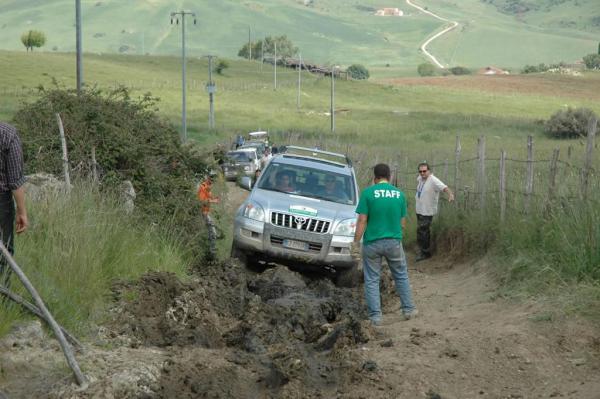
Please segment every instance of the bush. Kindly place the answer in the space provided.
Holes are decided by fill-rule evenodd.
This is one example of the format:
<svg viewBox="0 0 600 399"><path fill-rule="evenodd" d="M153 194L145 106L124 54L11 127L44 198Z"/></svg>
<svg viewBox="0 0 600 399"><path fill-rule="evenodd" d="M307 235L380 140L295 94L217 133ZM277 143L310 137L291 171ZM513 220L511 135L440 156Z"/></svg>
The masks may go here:
<svg viewBox="0 0 600 399"><path fill-rule="evenodd" d="M420 76L434 76L435 72L435 66L430 63L423 63L418 65L417 71Z"/></svg>
<svg viewBox="0 0 600 399"><path fill-rule="evenodd" d="M78 96L75 90L54 89L47 91L42 89L41 96L36 102L25 105L15 116L15 123L21 134L27 171L29 173L41 171L61 175L62 154L55 113L60 112L64 126L71 168L83 175L89 175L92 166L91 151L95 147L102 188L116 187L124 180L131 180L137 193L136 208L148 219L163 226L174 225L190 242L195 240L201 225L199 212L194 190L199 176L206 173L206 165L197 157L192 155L190 148L181 145L178 132L170 124L155 114L157 99L147 94L137 100L132 100L127 89L121 88L105 93L96 89L85 89Z"/></svg>
<svg viewBox="0 0 600 399"><path fill-rule="evenodd" d="M365 80L369 78L369 72L366 67L360 64L353 64L346 69L348 73L352 79L361 80Z"/></svg>
<svg viewBox="0 0 600 399"><path fill-rule="evenodd" d="M584 64L585 64L587 69L600 69L600 54L589 54L583 57Z"/></svg>
<svg viewBox="0 0 600 399"><path fill-rule="evenodd" d="M450 72L454 75L467 75L471 74L471 72L468 68L460 66L456 66L449 69Z"/></svg>
<svg viewBox="0 0 600 399"><path fill-rule="evenodd" d="M596 116L592 110L585 108L570 108L570 107L565 110L560 110L554 113L545 124L545 130L548 135L555 138L573 138L587 135L587 130L590 119Z"/></svg>
<svg viewBox="0 0 600 399"><path fill-rule="evenodd" d="M229 63L225 60L219 60L215 68L215 72L220 75L222 75L223 71L228 68L229 68Z"/></svg>

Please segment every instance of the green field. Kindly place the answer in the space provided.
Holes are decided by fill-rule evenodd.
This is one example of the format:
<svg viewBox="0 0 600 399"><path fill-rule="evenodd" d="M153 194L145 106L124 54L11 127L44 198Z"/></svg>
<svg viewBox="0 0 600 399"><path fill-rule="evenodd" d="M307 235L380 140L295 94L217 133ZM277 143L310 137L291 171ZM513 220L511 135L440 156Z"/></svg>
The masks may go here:
<svg viewBox="0 0 600 399"><path fill-rule="evenodd" d="M216 131L207 130L208 100L204 87L207 77L207 60L190 60L188 67L188 124L190 136L203 144L227 140L233 135L254 129L267 129L273 132L301 132L307 140L323 138L328 141L359 146L367 144L372 148L380 148L383 154L411 151L418 158L431 158L431 154L439 153L438 159L453 151L455 136L460 135L467 150L472 150L478 136L484 134L490 137L488 147L490 151L497 151L502 147L523 150L526 134L534 134L538 148L548 151L555 146L565 148L570 142L546 139L537 120L546 119L555 111L566 106L587 106L600 113L600 100L598 96L586 98L573 91L571 86L600 87L600 74L589 72L582 77L522 76L527 80L547 82L556 89L549 93L525 92L504 92L470 88L471 77L460 78L459 87L438 87L427 85L387 85L356 81L338 81L336 87L336 132L331 134L329 116L330 80L304 71L300 110L296 110L297 72L279 67L277 91L273 89L273 67L245 61L233 62L223 75L213 75L217 85L216 102ZM181 95L180 60L175 57L100 55L86 55L84 62L84 75L87 85L108 88L123 85L132 88L133 96L149 92L160 98L159 111L176 125L180 124ZM51 87L53 78L63 87L74 87L75 59L74 54L0 52L0 70L5 71L0 77L0 117L10 119L21 102L35 97L36 86ZM398 148L388 148L391 139Z"/></svg>
<svg viewBox="0 0 600 399"><path fill-rule="evenodd" d="M255 40L268 35L288 35L297 46L305 59L322 64L333 63L344 65L359 63L377 67L376 72L386 76L411 71L424 60L418 46L429 36L444 26L442 22L420 12L400 0L363 0L359 2L347 0L315 0L310 7L299 0L194 1L188 0L82 0L83 46L87 53L110 53L174 55L180 53L181 27L170 23L170 12L183 8L197 12L197 25L188 24L188 46L190 57L212 54L232 58L247 40L249 27ZM593 0L568 1L549 8L547 0L529 1L540 5L539 9L517 16L502 13L493 5L476 0L446 1L419 0L417 3L444 17L457 20L461 25L459 29L433 42L430 49L444 64L477 67L489 65L518 68L526 64L550 63L559 61L574 62L586 54L596 51L600 27L592 25L592 16L600 14L600 4ZM0 6L0 47L9 50L24 50L19 38L28 28L45 31L48 40L42 51L71 52L75 50L74 4L73 0L56 0L50 3L42 0L4 0ZM381 7L398 7L406 13L404 17L375 17L372 11Z"/></svg>

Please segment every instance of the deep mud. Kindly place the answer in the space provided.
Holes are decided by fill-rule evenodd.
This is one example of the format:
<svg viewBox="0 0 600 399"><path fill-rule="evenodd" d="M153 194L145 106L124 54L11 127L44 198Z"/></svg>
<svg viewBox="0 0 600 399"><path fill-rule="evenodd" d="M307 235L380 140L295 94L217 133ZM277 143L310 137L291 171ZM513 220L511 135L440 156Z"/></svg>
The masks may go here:
<svg viewBox="0 0 600 399"><path fill-rule="evenodd" d="M122 284L115 287L115 295L118 305L115 309L115 318L109 328L111 337L129 342L132 347L147 346L172 347L177 354L164 362L155 392L159 397L259 397L297 397L299 388L304 397L316 397L326 391L336 392L338 386L345 377L341 374L344 361L348 360L344 348L367 342L371 333L365 329L363 309L354 291L336 288L327 278L312 280L281 266L269 269L261 274L251 273L235 262L214 264L200 271L198 278L188 283L181 283L175 276L162 273L151 273L136 283ZM194 351L197 347L222 351L226 362L195 360Z"/></svg>

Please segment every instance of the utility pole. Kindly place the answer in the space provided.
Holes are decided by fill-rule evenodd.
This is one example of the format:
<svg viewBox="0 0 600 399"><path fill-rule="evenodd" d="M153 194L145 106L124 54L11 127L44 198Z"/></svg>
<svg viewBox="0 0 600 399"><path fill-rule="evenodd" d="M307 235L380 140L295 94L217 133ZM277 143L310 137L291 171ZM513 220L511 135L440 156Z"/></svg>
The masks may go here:
<svg viewBox="0 0 600 399"><path fill-rule="evenodd" d="M251 29L252 28L248 27L248 40L249 56L248 60L252 60L252 50L251 33Z"/></svg>
<svg viewBox="0 0 600 399"><path fill-rule="evenodd" d="M77 93L80 94L82 89L83 76L82 65L82 28L81 5L81 0L76 0L76 71L77 89Z"/></svg>
<svg viewBox="0 0 600 399"><path fill-rule="evenodd" d="M301 90L301 81L302 61L302 57L300 53L299 57L298 72L298 82L297 101L297 109L299 112L300 108Z"/></svg>
<svg viewBox="0 0 600 399"><path fill-rule="evenodd" d="M208 71L209 75L207 86L207 90L209 94L209 128L213 130L215 126L214 115L214 94L216 91L216 87L212 79L212 60L217 57L212 55L208 55L207 57L209 61L208 67Z"/></svg>
<svg viewBox="0 0 600 399"><path fill-rule="evenodd" d="M187 140L186 110L186 55L185 32L185 17L189 15L190 16L194 17L194 25L196 24L195 13L191 12L187 12L182 10L177 12L171 12L171 24L173 24L173 18L175 18L175 23L179 25L179 18L181 18L182 36L182 142L186 142Z"/></svg>
<svg viewBox="0 0 600 399"><path fill-rule="evenodd" d="M274 90L277 90L277 45L275 41L274 44Z"/></svg>
<svg viewBox="0 0 600 399"><path fill-rule="evenodd" d="M332 65L331 74L331 89L330 104L331 126L331 132L335 132L335 107L334 103L335 97L335 86L334 82L335 80L334 73L335 69L335 65Z"/></svg>

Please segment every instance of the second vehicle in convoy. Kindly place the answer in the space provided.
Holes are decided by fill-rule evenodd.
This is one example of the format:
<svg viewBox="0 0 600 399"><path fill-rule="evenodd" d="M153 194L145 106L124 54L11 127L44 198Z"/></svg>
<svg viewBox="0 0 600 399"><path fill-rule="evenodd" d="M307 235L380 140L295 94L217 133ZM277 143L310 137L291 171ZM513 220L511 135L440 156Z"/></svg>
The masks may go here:
<svg viewBox="0 0 600 399"><path fill-rule="evenodd" d="M260 159L256 149L252 147L240 148L234 151L230 151L225 154L224 161L221 166L225 179L230 180L235 180L243 176L253 176L260 165Z"/></svg>

